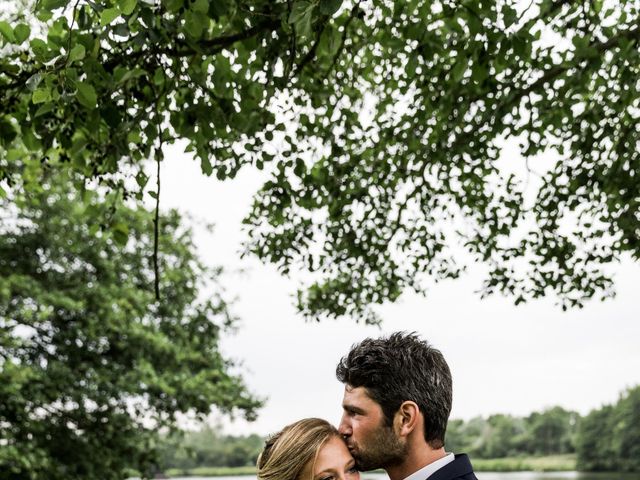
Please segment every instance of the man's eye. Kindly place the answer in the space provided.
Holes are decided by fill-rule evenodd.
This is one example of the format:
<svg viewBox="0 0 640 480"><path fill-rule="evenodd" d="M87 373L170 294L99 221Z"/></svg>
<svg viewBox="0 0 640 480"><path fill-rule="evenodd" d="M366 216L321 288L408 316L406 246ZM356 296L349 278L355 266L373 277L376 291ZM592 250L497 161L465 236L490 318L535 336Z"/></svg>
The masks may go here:
<svg viewBox="0 0 640 480"><path fill-rule="evenodd" d="M350 468L349 467L348 473L353 474L358 472L358 471L355 465Z"/></svg>
<svg viewBox="0 0 640 480"><path fill-rule="evenodd" d="M329 475L330 476L326 476L318 479L319 480L332 480L333 478L333 476Z"/></svg>

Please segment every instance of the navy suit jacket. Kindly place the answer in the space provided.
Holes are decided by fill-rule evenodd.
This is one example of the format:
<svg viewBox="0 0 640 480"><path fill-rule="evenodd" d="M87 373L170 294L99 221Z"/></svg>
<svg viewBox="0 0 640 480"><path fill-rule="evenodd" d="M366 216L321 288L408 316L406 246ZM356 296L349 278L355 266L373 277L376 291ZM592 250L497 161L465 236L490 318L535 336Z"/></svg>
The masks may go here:
<svg viewBox="0 0 640 480"><path fill-rule="evenodd" d="M465 454L456 454L454 460L438 470L428 477L428 480L477 480L468 456Z"/></svg>

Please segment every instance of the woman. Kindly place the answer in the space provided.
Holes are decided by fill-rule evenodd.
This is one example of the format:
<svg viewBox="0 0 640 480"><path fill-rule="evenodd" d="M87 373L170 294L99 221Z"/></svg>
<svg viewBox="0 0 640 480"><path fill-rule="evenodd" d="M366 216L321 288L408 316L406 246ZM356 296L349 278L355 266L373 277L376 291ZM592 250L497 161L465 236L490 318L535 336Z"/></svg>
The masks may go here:
<svg viewBox="0 0 640 480"><path fill-rule="evenodd" d="M355 467L355 462L338 431L330 424L324 420L316 418L310 418L301 420L290 425L268 439L257 463L259 480L359 480L359 474Z"/></svg>

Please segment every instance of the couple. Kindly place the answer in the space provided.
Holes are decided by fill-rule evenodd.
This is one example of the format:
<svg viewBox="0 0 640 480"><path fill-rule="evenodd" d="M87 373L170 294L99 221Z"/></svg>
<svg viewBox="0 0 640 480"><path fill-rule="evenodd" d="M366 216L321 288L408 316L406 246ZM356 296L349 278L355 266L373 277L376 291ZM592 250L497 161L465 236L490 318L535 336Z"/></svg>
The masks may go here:
<svg viewBox="0 0 640 480"><path fill-rule="evenodd" d="M286 427L268 440L258 460L258 480L359 480L359 472L383 468L393 480L477 480L467 456L444 452L445 433L452 402L452 382L449 368L441 353L414 334L396 333L388 337L377 339L366 339L353 347L337 366L336 375L345 386L343 402L343 415L338 429L322 419L304 419Z"/></svg>

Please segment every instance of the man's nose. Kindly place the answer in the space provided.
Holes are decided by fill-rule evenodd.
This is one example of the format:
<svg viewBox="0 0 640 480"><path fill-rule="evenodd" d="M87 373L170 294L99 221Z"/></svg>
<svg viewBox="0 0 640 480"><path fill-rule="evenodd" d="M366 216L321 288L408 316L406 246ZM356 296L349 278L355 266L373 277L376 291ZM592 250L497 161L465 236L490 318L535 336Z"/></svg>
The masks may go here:
<svg viewBox="0 0 640 480"><path fill-rule="evenodd" d="M339 425L338 428L339 433L344 436L351 436L352 432L351 426L346 415L343 414Z"/></svg>

